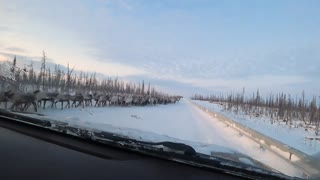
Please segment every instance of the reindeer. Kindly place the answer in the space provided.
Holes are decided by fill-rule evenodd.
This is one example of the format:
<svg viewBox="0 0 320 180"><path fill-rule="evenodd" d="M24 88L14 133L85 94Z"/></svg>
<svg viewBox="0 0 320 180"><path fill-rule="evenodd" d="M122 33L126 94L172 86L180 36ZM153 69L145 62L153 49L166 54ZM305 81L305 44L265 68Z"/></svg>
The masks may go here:
<svg viewBox="0 0 320 180"><path fill-rule="evenodd" d="M36 95L37 101L39 106L41 106L43 100L43 108L44 110L46 106L46 102L49 101L51 102L51 107L54 107L54 102L56 97L57 97L59 93L55 93L54 91L54 93L44 92L40 92Z"/></svg>
<svg viewBox="0 0 320 180"><path fill-rule="evenodd" d="M97 104L99 106L106 106L107 105L108 97L105 95L100 95L98 99Z"/></svg>
<svg viewBox="0 0 320 180"><path fill-rule="evenodd" d="M110 105L115 105L119 104L119 101L120 99L118 95L113 95L110 100Z"/></svg>
<svg viewBox="0 0 320 180"><path fill-rule="evenodd" d="M111 95L112 94L106 93L107 102L106 103L110 105L111 101Z"/></svg>
<svg viewBox="0 0 320 180"><path fill-rule="evenodd" d="M140 100L140 105L145 106L149 103L149 98L147 97L142 96Z"/></svg>
<svg viewBox="0 0 320 180"><path fill-rule="evenodd" d="M127 106L132 105L133 101L133 97L134 96L130 95L126 97L125 98L124 106L125 105Z"/></svg>
<svg viewBox="0 0 320 180"><path fill-rule="evenodd" d="M96 103L95 102L95 107L98 105L100 96L102 96L102 94L95 92L93 95L93 99L94 99Z"/></svg>
<svg viewBox="0 0 320 180"><path fill-rule="evenodd" d="M55 99L55 107L57 107L56 105L59 101L61 104L61 109L63 109L63 103L66 102L67 104L65 108L68 106L69 109L70 107L70 105L71 95L67 94L58 94L56 98Z"/></svg>
<svg viewBox="0 0 320 180"><path fill-rule="evenodd" d="M71 97L71 101L73 101L72 105L70 106L74 107L72 106L78 107L81 103L83 108L84 108L84 95L83 97L82 93L76 93L76 95L72 96ZM78 102L78 105L76 105L76 102Z"/></svg>
<svg viewBox="0 0 320 180"><path fill-rule="evenodd" d="M98 106L106 106L108 101L110 101L109 95L101 93L94 93L93 95L93 99L94 99L96 103L95 102L95 107Z"/></svg>
<svg viewBox="0 0 320 180"><path fill-rule="evenodd" d="M91 105L92 107L92 103L93 95L91 94L86 94L84 97L84 102L86 106L87 106Z"/></svg>
<svg viewBox="0 0 320 180"><path fill-rule="evenodd" d="M135 105L139 105L140 103L140 97L138 96L133 96L132 104L133 103Z"/></svg>
<svg viewBox="0 0 320 180"><path fill-rule="evenodd" d="M12 111L16 106L16 108L21 105L25 105L24 106L21 110L26 110L29 106L31 103L34 107L34 111L37 112L37 110L36 95L41 91L37 90L32 93L24 93L26 94L20 93L14 93L12 92L7 94L9 101L13 102L12 106L10 108Z"/></svg>
<svg viewBox="0 0 320 180"><path fill-rule="evenodd" d="M154 105L158 104L157 103L157 99L154 97L149 97L149 104Z"/></svg>
<svg viewBox="0 0 320 180"><path fill-rule="evenodd" d="M170 97L172 98L169 98L169 102L172 103L176 103L177 101L178 100L174 97Z"/></svg>
<svg viewBox="0 0 320 180"><path fill-rule="evenodd" d="M124 106L126 103L126 96L124 95L118 95L119 98L118 103L119 105Z"/></svg>
<svg viewBox="0 0 320 180"><path fill-rule="evenodd" d="M3 101L5 104L5 109L7 109L7 103L9 99L8 99L7 95L11 93L11 90L3 92L0 92L0 105Z"/></svg>

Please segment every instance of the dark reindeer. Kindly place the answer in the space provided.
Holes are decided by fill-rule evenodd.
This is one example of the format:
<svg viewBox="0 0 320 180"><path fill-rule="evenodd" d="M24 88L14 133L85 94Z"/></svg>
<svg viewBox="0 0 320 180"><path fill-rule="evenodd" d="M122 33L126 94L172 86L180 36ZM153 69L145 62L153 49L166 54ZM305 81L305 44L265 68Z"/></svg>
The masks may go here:
<svg viewBox="0 0 320 180"><path fill-rule="evenodd" d="M37 112L37 105L36 101L37 101L36 95L41 91L37 90L32 93L15 93L11 92L6 94L6 95L9 100L9 101L13 102L12 106L9 108L12 110L20 106L25 105L20 110L24 111L32 104L34 107L34 111Z"/></svg>
<svg viewBox="0 0 320 180"><path fill-rule="evenodd" d="M61 109L63 109L63 103L65 102L67 103L65 109L66 107L70 108L70 105L71 95L67 94L58 94L58 95L55 99L55 107L57 107L56 105L59 101L61 104Z"/></svg>
<svg viewBox="0 0 320 180"><path fill-rule="evenodd" d="M3 101L5 104L5 109L7 109L7 104L9 100L8 98L8 94L12 93L11 92L11 90L3 92L0 92L0 105Z"/></svg>
<svg viewBox="0 0 320 180"><path fill-rule="evenodd" d="M46 92L42 92L38 93L36 97L37 97L37 99L38 105L42 106L41 105L43 101L43 109L45 109L46 105L47 100L48 101L51 102L51 106L53 109L54 105L54 102L59 93L55 93L54 91L54 93Z"/></svg>
<svg viewBox="0 0 320 180"><path fill-rule="evenodd" d="M92 103L93 95L91 94L86 94L84 97L84 102L86 106L92 106L93 104Z"/></svg>
<svg viewBox="0 0 320 180"><path fill-rule="evenodd" d="M76 93L76 95L70 97L72 98L70 100L74 102L71 104L71 107L78 107L81 103L83 108L84 108L84 96L80 93ZM77 106L76 103L76 102L78 102Z"/></svg>

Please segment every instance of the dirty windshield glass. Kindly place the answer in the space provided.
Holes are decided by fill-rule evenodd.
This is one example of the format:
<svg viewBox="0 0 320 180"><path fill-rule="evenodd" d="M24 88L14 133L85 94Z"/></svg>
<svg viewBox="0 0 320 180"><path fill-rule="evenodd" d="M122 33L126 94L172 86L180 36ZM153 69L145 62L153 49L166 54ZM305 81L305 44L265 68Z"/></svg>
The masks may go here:
<svg viewBox="0 0 320 180"><path fill-rule="evenodd" d="M107 0L59 1L13 0L8 1L0 0L0 112L51 121L59 126L75 127L93 131L106 132L149 143L174 142L187 145L197 153L226 159L250 166L256 166L274 172L300 178L319 177L320 141L320 35L320 1L273 0L267 1L245 0L241 1L189 0L184 1L176 0ZM169 145L162 144L164 151L170 149ZM170 151L182 151L178 148Z"/></svg>

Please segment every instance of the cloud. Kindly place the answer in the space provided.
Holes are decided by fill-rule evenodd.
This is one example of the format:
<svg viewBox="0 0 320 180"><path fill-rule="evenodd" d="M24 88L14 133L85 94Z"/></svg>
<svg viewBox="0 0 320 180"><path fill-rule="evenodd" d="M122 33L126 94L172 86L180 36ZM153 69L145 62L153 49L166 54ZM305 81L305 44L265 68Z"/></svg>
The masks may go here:
<svg viewBox="0 0 320 180"><path fill-rule="evenodd" d="M304 83L308 81L304 77L296 76L287 76L265 75L259 75L257 76L252 76L248 78L234 78L229 80L218 78L220 79L201 79L193 78L183 79L179 79L180 82L188 83L193 85L194 86L206 88L212 88L216 86L219 86L228 87L231 89L245 87L256 89L257 88L271 88L287 86L288 85Z"/></svg>
<svg viewBox="0 0 320 180"><path fill-rule="evenodd" d="M0 11L1 22L5 25L0 26L0 31L6 31L17 30L10 36L4 36L0 41L2 47L10 56L16 53L23 58L22 54L28 52L25 58L39 60L42 48L48 52L49 61L65 65L69 62L72 66L85 71L95 71L112 76L129 77L133 80L147 79L167 89L191 92L197 90L209 91L214 90L226 90L245 87L250 88L282 89L289 88L312 87L311 82L317 82L320 75L319 50L320 44L312 44L311 42L319 42L319 38L311 33L318 33L318 26L311 26L304 24L295 29L290 27L290 18L285 21L278 22L279 28L271 26L276 21L270 13L261 21L261 17L247 18L252 12L238 14L228 9L219 8L218 4L215 11L209 8L211 0L208 5L194 1L190 2L170 1L162 2L118 0L79 1L65 1L61 7L61 1L44 2L40 1L18 1L13 0L3 5L16 10L3 16ZM306 18L310 24L318 24L314 18ZM262 25L262 27L251 26L254 24ZM320 88L316 83L313 87Z"/></svg>
<svg viewBox="0 0 320 180"><path fill-rule="evenodd" d="M318 84L314 84L314 81L301 76L296 76L264 75L251 76L247 78L231 78L233 79L214 78L210 79L206 78L189 78L173 76L168 75L165 77L157 77L153 74L149 74L145 75L135 76L122 77L130 81L138 82L142 82L143 79L146 83L150 82L154 86L163 91L175 94L180 94L185 96L189 96L196 93L214 94L215 93L224 93L232 91L235 92L241 92L244 87L248 93L254 92L258 89L260 89L260 93L265 95L271 93L283 92L287 93L300 94L304 89L309 95L318 94L320 87Z"/></svg>
<svg viewBox="0 0 320 180"><path fill-rule="evenodd" d="M259 74L255 75L253 74L245 78L241 77L235 78L212 78L186 77L177 75L165 74L160 74L156 75L152 74L149 78L165 87L172 88L176 93L179 89L189 93L206 92L223 92L236 91L240 91L245 87L249 92L253 92L259 89L264 93L277 92L288 92L301 93L302 90L308 90L312 94L318 94L320 88L320 84L314 83L315 81L311 78L306 77L298 75L281 75L267 74L261 75Z"/></svg>
<svg viewBox="0 0 320 180"><path fill-rule="evenodd" d="M23 53L27 52L27 50L23 48L17 47L7 47L3 49L5 49L5 50L15 53L15 52L18 53Z"/></svg>
<svg viewBox="0 0 320 180"><path fill-rule="evenodd" d="M9 31L11 29L9 27L5 26L0 26L0 32L3 31Z"/></svg>
<svg viewBox="0 0 320 180"><path fill-rule="evenodd" d="M71 67L75 67L78 71L83 71L88 72L86 71L94 72L102 74L106 76L118 76L116 77L132 76L143 75L147 73L147 72L141 69L137 68L124 64L113 62L97 62L93 60L89 61L70 60L69 62L65 62L61 65L65 66L69 63ZM43 58L40 56L28 56L17 53L17 54L13 53L3 52L0 51L0 54L3 60L11 60L15 55L17 58L17 63L24 64L28 64L32 61L39 62ZM53 68L55 63L56 64L62 64L57 61L56 60L49 57L47 57L47 61L45 62L52 64L52 66L47 66Z"/></svg>
<svg viewBox="0 0 320 180"><path fill-rule="evenodd" d="M123 64L119 63L111 62L97 62L93 63L87 62L83 62L83 65L92 71L96 71L104 74L114 76L118 76L122 77L123 76L138 75L145 74L146 72L138 68Z"/></svg>

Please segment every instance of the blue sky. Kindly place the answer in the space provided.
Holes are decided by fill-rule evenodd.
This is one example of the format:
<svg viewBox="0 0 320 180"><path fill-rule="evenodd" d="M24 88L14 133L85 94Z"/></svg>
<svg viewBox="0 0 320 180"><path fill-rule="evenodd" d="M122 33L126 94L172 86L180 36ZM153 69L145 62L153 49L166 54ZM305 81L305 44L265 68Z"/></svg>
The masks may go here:
<svg viewBox="0 0 320 180"><path fill-rule="evenodd" d="M203 0L163 0L159 1L139 0L80 0L52 1L30 0L0 0L0 58L5 59L15 54L28 58L35 58L41 55L41 51L45 50L52 61L61 64L71 63L78 69L94 71L135 81L144 79L158 85L165 90L177 93L189 94L197 92L226 92L240 90L244 87L254 92L257 88L265 92L280 91L299 93L304 89L307 93L316 94L320 93L320 22L320 2L315 0L233 0L225 1Z"/></svg>

